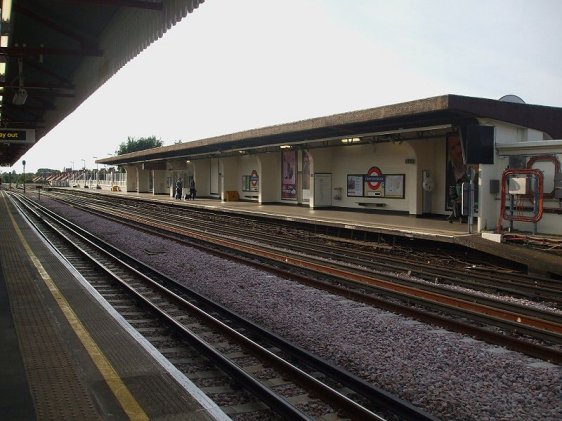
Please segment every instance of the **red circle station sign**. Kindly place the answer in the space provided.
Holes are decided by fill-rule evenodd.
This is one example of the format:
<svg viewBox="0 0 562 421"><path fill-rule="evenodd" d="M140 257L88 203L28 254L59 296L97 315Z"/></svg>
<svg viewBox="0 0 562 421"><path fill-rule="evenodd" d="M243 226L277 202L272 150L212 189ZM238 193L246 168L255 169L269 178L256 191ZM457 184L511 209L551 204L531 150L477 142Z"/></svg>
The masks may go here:
<svg viewBox="0 0 562 421"><path fill-rule="evenodd" d="M250 180L252 187L256 187L257 186L258 178L258 174L256 170L253 170L251 173Z"/></svg>
<svg viewBox="0 0 562 421"><path fill-rule="evenodd" d="M370 189L375 190L377 190L380 186L384 178L382 174L382 172L378 167L374 166L369 169L365 178L365 180L370 188Z"/></svg>

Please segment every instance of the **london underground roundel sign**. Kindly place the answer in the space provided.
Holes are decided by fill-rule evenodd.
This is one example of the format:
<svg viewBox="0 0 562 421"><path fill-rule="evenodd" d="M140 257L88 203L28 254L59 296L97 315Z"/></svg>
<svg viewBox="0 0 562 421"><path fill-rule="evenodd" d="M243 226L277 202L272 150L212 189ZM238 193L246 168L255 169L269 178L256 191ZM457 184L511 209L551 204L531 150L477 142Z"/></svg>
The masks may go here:
<svg viewBox="0 0 562 421"><path fill-rule="evenodd" d="M384 179L382 172L378 167L374 166L369 169L365 178L365 180L370 188L370 189L375 190L379 188L381 184Z"/></svg>
<svg viewBox="0 0 562 421"><path fill-rule="evenodd" d="M252 170L250 178L251 185L253 188L257 187L258 179L258 174L256 170Z"/></svg>

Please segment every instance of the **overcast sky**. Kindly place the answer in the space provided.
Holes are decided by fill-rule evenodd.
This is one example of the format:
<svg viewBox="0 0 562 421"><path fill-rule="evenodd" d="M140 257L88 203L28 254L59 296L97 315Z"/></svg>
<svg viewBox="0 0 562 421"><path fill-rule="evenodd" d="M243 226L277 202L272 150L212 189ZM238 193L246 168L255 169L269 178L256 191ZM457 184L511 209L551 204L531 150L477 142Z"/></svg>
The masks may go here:
<svg viewBox="0 0 562 421"><path fill-rule="evenodd" d="M137 138L155 136L167 145L271 125L447 94L455 94L495 99L507 94L519 95L526 103L562 107L562 0L283 0L208 0L126 66L48 134L24 156L27 172L35 172L38 168L95 167L94 158L110 156L128 136ZM12 169L22 171L21 160Z"/></svg>

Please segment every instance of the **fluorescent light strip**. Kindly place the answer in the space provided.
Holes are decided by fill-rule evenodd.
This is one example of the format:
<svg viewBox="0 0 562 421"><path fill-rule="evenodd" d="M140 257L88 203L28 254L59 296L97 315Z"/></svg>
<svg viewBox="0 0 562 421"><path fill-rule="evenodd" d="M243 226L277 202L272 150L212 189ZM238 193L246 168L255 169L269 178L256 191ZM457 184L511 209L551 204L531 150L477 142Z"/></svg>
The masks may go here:
<svg viewBox="0 0 562 421"><path fill-rule="evenodd" d="M12 5L12 0L3 0L2 3L1 17L2 21L6 23L10 22L11 17Z"/></svg>

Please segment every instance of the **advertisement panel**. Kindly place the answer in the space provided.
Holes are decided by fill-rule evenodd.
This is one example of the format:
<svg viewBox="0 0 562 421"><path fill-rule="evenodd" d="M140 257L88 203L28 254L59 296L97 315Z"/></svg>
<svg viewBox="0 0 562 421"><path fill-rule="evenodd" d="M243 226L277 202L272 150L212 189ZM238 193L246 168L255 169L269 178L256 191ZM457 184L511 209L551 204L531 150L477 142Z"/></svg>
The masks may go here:
<svg viewBox="0 0 562 421"><path fill-rule="evenodd" d="M296 155L297 155L295 150L288 150L282 152L282 189L281 196L282 200L297 200L296 179Z"/></svg>

